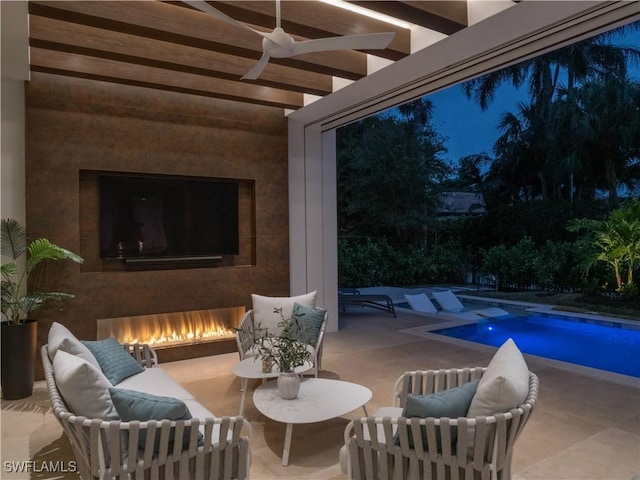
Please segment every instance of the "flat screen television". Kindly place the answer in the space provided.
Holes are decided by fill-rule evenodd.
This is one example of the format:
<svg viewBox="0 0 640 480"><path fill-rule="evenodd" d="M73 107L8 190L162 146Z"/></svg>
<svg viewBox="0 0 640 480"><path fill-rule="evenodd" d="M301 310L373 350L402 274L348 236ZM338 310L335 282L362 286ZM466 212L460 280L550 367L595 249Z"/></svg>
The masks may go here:
<svg viewBox="0 0 640 480"><path fill-rule="evenodd" d="M225 255L237 255L239 251L238 182L233 180L159 175L113 174L101 174L99 178L100 208L100 246L101 258L140 259L180 259L218 257Z"/></svg>

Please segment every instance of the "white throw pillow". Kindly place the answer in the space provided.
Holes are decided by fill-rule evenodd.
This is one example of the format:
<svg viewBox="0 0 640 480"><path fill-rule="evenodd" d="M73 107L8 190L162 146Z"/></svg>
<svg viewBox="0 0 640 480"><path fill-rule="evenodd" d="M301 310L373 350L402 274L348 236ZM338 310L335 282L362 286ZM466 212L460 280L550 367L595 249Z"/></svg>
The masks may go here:
<svg viewBox="0 0 640 480"><path fill-rule="evenodd" d="M56 353L53 363L53 368L56 384L66 404L75 415L106 420L114 420L119 418L112 402L109 390L112 385L100 369L78 356L60 350Z"/></svg>
<svg viewBox="0 0 640 480"><path fill-rule="evenodd" d="M86 360L95 366L100 368L99 364L94 356L88 348L79 340L64 326L57 322L53 322L48 333L48 340L47 349L49 358L53 361L58 351L63 351L72 355L76 355Z"/></svg>
<svg viewBox="0 0 640 480"><path fill-rule="evenodd" d="M477 389L470 406L466 417L486 416L507 411L523 403L527 398L529 387L529 371L526 363L520 351L513 340L509 338L498 350L490 362L478 385Z"/></svg>
<svg viewBox="0 0 640 480"><path fill-rule="evenodd" d="M293 309L295 303L308 307L314 308L316 304L317 290L303 295L291 297L270 297L252 294L253 315L255 327L267 328L270 333L278 335L282 331L278 324L283 318L287 320L291 318ZM278 313L273 310L282 308L282 317Z"/></svg>

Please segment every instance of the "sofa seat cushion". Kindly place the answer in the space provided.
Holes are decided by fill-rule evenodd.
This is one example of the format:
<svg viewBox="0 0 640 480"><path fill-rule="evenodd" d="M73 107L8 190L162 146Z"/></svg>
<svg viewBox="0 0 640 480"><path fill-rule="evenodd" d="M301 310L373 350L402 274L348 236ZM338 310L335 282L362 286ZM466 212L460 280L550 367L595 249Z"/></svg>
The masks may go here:
<svg viewBox="0 0 640 480"><path fill-rule="evenodd" d="M111 399L109 392L111 385L100 369L80 356L70 354L60 349L55 355L53 362L53 369L57 387L70 411L77 416L84 416L91 419L117 420L118 416Z"/></svg>
<svg viewBox="0 0 640 480"><path fill-rule="evenodd" d="M107 338L107 339L95 341L84 341L82 342L91 352L99 363L101 369L112 385L116 385L124 379L141 372L145 370L115 338Z"/></svg>
<svg viewBox="0 0 640 480"><path fill-rule="evenodd" d="M76 355L94 365L95 367L100 368L99 363L90 350L63 325L54 321L49 330L48 334L47 351L50 359L53 361L57 352L62 351L72 355Z"/></svg>
<svg viewBox="0 0 640 480"><path fill-rule="evenodd" d="M314 291L306 294L292 297L270 297L254 294L252 294L252 304L254 324L254 328L267 329L269 334L279 335L283 329L278 324L283 320L287 320L291 318L295 302L300 305L312 308L316 306L317 291ZM281 310L280 314L276 309Z"/></svg>
<svg viewBox="0 0 640 480"><path fill-rule="evenodd" d="M161 396L166 396L176 398L185 401L194 399L193 395L177 383L165 370L160 367L146 369L142 372L125 379L116 385L117 388L126 389Z"/></svg>
<svg viewBox="0 0 640 480"><path fill-rule="evenodd" d="M185 403L188 407L192 414L193 418L201 419L210 418L216 418L216 416L208 410L202 405L194 399L195 400L185 400ZM216 424L213 428L212 437L212 444L217 444L219 440L220 432L220 425ZM227 435L227 439L230 440L233 438L233 434L230 430ZM200 425L200 432L204 435L204 425Z"/></svg>

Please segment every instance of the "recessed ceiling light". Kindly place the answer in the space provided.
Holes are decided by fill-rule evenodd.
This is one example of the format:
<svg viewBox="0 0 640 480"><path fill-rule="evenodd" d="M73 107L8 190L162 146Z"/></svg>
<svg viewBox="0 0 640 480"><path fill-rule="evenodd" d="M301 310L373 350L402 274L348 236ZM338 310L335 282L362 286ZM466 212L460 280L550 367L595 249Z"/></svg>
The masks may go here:
<svg viewBox="0 0 640 480"><path fill-rule="evenodd" d="M394 17L371 10L340 0L320 0L323 2L349 11L395 25L402 28L410 29L414 25Z"/></svg>

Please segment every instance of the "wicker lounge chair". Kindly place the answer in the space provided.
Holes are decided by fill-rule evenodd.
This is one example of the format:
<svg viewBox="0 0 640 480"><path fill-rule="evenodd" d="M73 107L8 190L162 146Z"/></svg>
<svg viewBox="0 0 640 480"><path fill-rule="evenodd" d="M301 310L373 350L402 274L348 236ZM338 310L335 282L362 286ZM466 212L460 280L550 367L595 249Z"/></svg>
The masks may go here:
<svg viewBox="0 0 640 480"><path fill-rule="evenodd" d="M253 316L253 310L248 310L243 317L236 331L236 339L240 361L248 357L254 355L253 349L255 342L255 324ZM316 378L321 369L322 353L324 334L329 314L325 312L324 321L321 326L317 341L315 345L311 345L312 349L311 361L313 365L312 371Z"/></svg>
<svg viewBox="0 0 640 480"><path fill-rule="evenodd" d="M341 465L349 479L384 480L419 480L424 479L447 480L453 479L504 480L511 478L511 467L514 445L526 424L536 404L539 385L538 377L529 371L528 396L523 403L502 413L470 418L406 418L401 416L408 394L425 395L462 385L482 377L487 369L482 367L472 368L405 372L396 382L393 393L393 407L383 407L373 416L356 419L350 422L345 431L345 446L341 452ZM410 441L408 431L414 433Z"/></svg>

